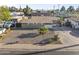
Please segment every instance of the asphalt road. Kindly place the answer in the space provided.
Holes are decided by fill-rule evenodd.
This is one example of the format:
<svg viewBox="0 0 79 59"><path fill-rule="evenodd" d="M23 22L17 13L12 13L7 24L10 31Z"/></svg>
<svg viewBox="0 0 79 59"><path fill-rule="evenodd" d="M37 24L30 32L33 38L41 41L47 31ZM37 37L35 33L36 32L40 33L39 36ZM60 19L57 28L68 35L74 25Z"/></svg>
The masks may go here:
<svg viewBox="0 0 79 59"><path fill-rule="evenodd" d="M0 54L1 55L79 55L79 51L54 51L42 52L35 52L37 53L33 52L35 53L30 53L27 51L10 51L12 52L8 51L10 52L5 51L1 51Z"/></svg>
<svg viewBox="0 0 79 59"><path fill-rule="evenodd" d="M51 51L49 52L44 52L40 53L42 52L38 53L34 53L33 55L79 55L79 51Z"/></svg>

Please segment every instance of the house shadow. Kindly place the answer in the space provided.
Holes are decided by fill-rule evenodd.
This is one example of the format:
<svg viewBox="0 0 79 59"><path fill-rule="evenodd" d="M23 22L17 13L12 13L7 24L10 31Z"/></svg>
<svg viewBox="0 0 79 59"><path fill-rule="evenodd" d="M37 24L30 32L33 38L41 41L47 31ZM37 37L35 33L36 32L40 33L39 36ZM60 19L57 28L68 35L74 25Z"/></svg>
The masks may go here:
<svg viewBox="0 0 79 59"><path fill-rule="evenodd" d="M53 27L54 29L52 30L57 31L72 31L73 29L69 27L63 26L61 27Z"/></svg>
<svg viewBox="0 0 79 59"><path fill-rule="evenodd" d="M33 38L38 36L40 34L34 33L30 33L26 34L22 34L16 38Z"/></svg>

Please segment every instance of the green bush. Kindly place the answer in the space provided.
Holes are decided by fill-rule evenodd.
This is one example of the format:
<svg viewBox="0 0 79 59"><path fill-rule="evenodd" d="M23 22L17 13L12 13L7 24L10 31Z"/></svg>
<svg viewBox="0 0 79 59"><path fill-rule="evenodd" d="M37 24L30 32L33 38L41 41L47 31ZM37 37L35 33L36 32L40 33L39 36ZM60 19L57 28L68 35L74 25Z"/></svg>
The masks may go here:
<svg viewBox="0 0 79 59"><path fill-rule="evenodd" d="M49 43L51 43L55 41L58 41L59 39L58 35L54 35L54 37L49 39L49 41L48 39Z"/></svg>
<svg viewBox="0 0 79 59"><path fill-rule="evenodd" d="M44 34L48 32L48 28L44 27L41 27L38 31L39 31L39 34Z"/></svg>

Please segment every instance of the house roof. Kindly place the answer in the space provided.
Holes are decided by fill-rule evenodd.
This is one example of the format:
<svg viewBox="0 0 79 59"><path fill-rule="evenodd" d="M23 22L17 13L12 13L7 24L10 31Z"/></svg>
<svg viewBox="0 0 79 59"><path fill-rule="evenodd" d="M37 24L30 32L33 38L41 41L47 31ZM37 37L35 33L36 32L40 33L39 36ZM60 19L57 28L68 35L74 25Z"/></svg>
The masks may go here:
<svg viewBox="0 0 79 59"><path fill-rule="evenodd" d="M53 20L58 20L60 18L56 17L46 16L34 16L30 19L21 21L21 23L53 23Z"/></svg>
<svg viewBox="0 0 79 59"><path fill-rule="evenodd" d="M19 19L23 17L21 16L15 16L11 17L11 19Z"/></svg>
<svg viewBox="0 0 79 59"><path fill-rule="evenodd" d="M13 16L24 15L24 13L22 12L11 12L12 17Z"/></svg>

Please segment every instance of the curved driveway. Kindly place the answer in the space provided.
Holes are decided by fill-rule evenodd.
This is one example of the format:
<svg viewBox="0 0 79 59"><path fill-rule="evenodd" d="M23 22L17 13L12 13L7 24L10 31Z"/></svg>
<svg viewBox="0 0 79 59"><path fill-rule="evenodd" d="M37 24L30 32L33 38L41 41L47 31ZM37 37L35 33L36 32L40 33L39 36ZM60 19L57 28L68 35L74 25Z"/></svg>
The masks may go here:
<svg viewBox="0 0 79 59"><path fill-rule="evenodd" d="M76 43L79 43L79 35L78 32L79 32L79 30L74 30L74 29L68 27L54 27L55 32L58 33L61 41L62 41L63 44L76 44ZM72 34L72 33L74 33ZM73 35L74 34L74 35Z"/></svg>

